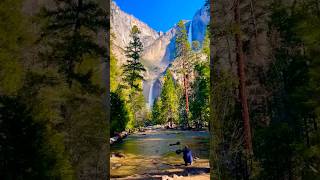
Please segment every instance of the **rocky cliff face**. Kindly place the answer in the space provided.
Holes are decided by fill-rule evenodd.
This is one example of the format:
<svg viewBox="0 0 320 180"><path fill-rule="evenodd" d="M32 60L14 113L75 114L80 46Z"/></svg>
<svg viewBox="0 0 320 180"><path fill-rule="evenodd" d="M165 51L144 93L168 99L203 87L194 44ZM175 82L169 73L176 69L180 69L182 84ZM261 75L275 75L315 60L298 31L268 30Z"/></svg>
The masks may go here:
<svg viewBox="0 0 320 180"><path fill-rule="evenodd" d="M144 75L145 80L144 83L143 92L147 103L152 104L156 96L159 96L161 89L161 81L158 81L170 64L174 61L176 24L171 29L164 33L160 32L157 32L150 27L133 16L128 14L123 11L112 1L111 10L111 31L114 36L114 41L111 49L113 53L119 61L119 65L126 63L126 58L124 54L124 50L130 40L130 31L133 25L137 25L141 32L141 39L144 47L144 51L142 55L142 62L148 71ZM185 22L190 42L191 41L196 41L203 42L205 35L207 26L209 22L209 15L207 12L205 7L204 7L197 11L192 20L186 20Z"/></svg>
<svg viewBox="0 0 320 180"><path fill-rule="evenodd" d="M113 34L114 34L116 38L114 42L114 44L122 48L125 48L128 44L130 40L130 34L131 28L135 25L140 29L141 33L141 39L144 46L145 47L149 46L152 42L159 38L159 33L157 32L141 21L133 16L128 14L124 12L117 6L115 2L112 2L111 7L111 15L110 19L111 23L111 30Z"/></svg>

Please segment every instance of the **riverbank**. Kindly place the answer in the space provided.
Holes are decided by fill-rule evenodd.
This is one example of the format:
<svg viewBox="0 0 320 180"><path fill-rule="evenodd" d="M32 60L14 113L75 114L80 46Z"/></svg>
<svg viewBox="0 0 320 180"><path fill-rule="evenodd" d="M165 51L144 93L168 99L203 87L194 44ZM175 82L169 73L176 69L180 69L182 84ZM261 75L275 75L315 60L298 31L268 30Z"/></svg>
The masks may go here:
<svg viewBox="0 0 320 180"><path fill-rule="evenodd" d="M172 130L189 131L205 131L208 129L195 129L197 128L186 129L179 127L175 126L174 128L170 128L166 125L152 125L154 126L150 126L138 128L131 132L128 132L124 131L120 133L119 133L113 137L110 138L110 143L111 145L115 143L120 142L124 139L129 135L134 134L145 134L145 132L149 132L148 133L159 130Z"/></svg>
<svg viewBox="0 0 320 180"><path fill-rule="evenodd" d="M111 148L112 153L120 153L122 156L111 156L111 179L159 179L188 179L196 177L198 179L209 179L209 154L208 150L209 146L209 134L205 131L193 131L171 130L161 129L149 129L142 132L138 132L129 136L121 143L114 144ZM196 159L191 166L185 166L183 162L182 155L178 155L174 152L178 149L180 149L185 145L190 146ZM169 145L177 142L181 142L181 145L171 146Z"/></svg>

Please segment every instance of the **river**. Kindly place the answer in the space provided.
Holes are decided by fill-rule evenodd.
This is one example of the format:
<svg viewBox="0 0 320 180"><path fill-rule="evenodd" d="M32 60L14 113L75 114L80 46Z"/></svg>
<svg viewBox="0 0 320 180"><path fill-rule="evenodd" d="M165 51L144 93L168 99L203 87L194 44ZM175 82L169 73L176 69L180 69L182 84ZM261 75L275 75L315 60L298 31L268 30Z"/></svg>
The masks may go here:
<svg viewBox="0 0 320 180"><path fill-rule="evenodd" d="M116 157L111 157L111 178L133 179L135 177L150 177L173 176L177 175L184 176L202 174L209 174L209 133L206 131L192 131L170 130L159 129L137 134L133 134L124 139L122 143L118 143L111 146L111 153L121 153L126 157L122 158ZM184 145L188 145L192 149L193 153L196 158L192 166L185 167L183 161L182 156L175 153L177 149L182 149ZM180 145L169 146L172 144L180 142Z"/></svg>

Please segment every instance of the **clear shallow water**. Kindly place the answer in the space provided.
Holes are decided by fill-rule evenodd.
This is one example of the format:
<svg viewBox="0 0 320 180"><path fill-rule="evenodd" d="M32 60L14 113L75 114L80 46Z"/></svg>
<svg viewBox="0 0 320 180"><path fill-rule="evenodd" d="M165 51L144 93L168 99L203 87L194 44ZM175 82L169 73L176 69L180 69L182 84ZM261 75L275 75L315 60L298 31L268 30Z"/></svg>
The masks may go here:
<svg viewBox="0 0 320 180"><path fill-rule="evenodd" d="M146 174L154 171L174 169L173 167L181 166L183 163L182 155L177 155L175 151L184 147L184 145L188 145L192 150L194 156L200 158L195 162L194 166L202 167L207 166L209 157L209 133L205 131L190 131L168 130L159 130L151 132L147 132L145 134L138 134L130 135L128 138L124 139L122 143L118 143L111 146L111 153L119 152L122 153L127 157L123 158L111 158L111 175L114 177L121 177L136 174ZM179 141L181 145L168 146Z"/></svg>

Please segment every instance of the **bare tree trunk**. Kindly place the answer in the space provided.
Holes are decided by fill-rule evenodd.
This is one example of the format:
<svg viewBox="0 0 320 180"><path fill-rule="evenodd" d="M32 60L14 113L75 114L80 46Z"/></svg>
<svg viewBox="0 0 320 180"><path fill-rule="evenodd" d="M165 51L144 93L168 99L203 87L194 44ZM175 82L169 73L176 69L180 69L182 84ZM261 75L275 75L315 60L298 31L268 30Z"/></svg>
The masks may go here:
<svg viewBox="0 0 320 180"><path fill-rule="evenodd" d="M234 16L236 25L238 29L235 34L236 50L236 59L238 63L239 88L239 98L241 103L242 109L242 117L244 125L244 138L245 148L248 155L253 155L252 146L251 134L250 123L248 106L245 81L245 69L243 51L243 47L242 43L240 30L241 25L240 18L240 0L236 0L235 6L234 9Z"/></svg>

